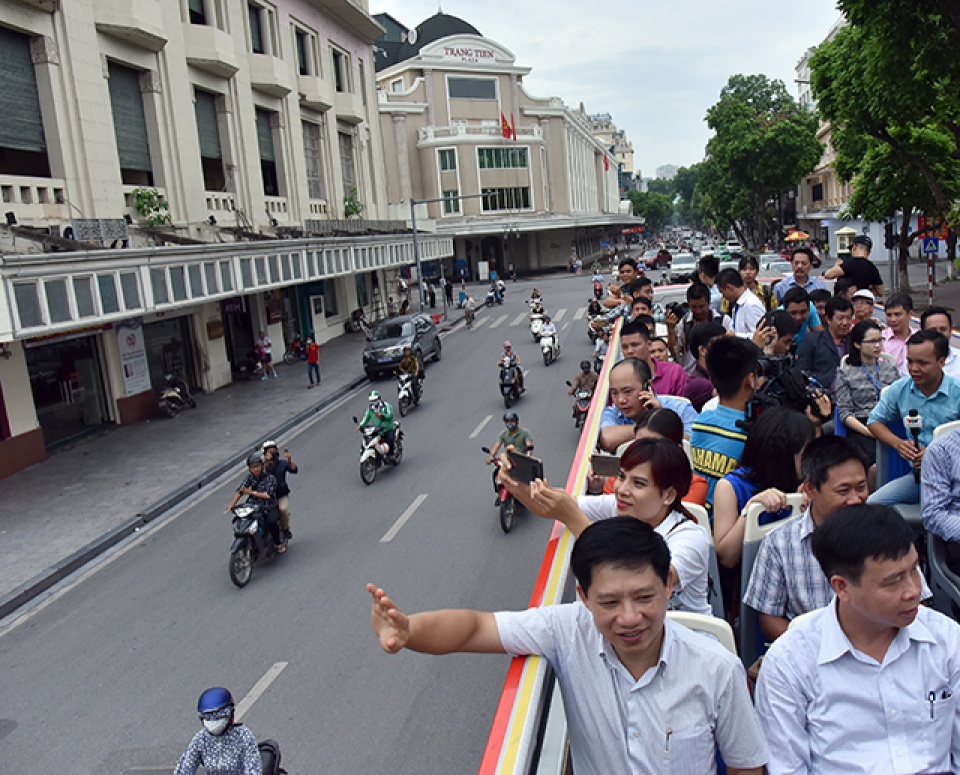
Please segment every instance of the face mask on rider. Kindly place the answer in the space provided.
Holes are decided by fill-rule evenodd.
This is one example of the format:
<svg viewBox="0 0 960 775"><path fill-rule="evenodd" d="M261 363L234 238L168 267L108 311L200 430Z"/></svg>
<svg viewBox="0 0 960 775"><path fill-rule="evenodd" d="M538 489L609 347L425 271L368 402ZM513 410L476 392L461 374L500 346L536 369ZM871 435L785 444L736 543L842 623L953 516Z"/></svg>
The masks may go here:
<svg viewBox="0 0 960 775"><path fill-rule="evenodd" d="M511 432L512 433L516 432L518 428L518 424L508 423L506 426L507 430Z"/></svg>
<svg viewBox="0 0 960 775"><path fill-rule="evenodd" d="M230 717L220 718L210 719L206 718L202 719L203 725L207 732L214 736L219 736L226 730L230 723Z"/></svg>

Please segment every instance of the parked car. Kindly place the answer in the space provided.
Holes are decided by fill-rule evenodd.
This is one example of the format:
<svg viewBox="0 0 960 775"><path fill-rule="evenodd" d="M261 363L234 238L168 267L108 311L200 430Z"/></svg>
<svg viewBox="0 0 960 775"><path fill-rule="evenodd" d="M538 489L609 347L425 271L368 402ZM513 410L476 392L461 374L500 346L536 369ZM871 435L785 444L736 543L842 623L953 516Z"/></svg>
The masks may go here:
<svg viewBox="0 0 960 775"><path fill-rule="evenodd" d="M779 253L771 251L767 251L760 254L758 261L761 271L767 269L771 263L779 262L783 260Z"/></svg>
<svg viewBox="0 0 960 775"><path fill-rule="evenodd" d="M671 266L672 257L670 252L665 249L651 249L644 252L642 259L643 265L648 269L659 269Z"/></svg>
<svg viewBox="0 0 960 775"><path fill-rule="evenodd" d="M376 325L363 352L363 368L369 379L382 374L391 374L397 369L402 358L404 346L409 345L422 362L428 356L439 362L441 356L441 344L438 328L427 315L415 314L387 318Z"/></svg>
<svg viewBox="0 0 960 775"><path fill-rule="evenodd" d="M789 261L778 260L769 263L765 269L765 274L776 276L778 275L784 277L790 276L793 272L792 263Z"/></svg>

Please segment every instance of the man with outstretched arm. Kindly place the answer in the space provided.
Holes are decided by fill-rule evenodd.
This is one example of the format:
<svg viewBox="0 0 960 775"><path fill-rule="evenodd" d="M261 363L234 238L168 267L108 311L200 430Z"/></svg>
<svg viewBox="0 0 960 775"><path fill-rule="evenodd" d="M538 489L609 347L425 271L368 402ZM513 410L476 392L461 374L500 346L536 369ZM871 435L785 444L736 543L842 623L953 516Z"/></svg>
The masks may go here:
<svg viewBox="0 0 960 775"><path fill-rule="evenodd" d="M571 758L577 775L647 772L715 773L718 748L729 773L760 773L769 756L748 694L744 671L738 659L712 639L665 619L673 581L669 553L663 538L646 524L629 517L619 517L589 525L577 540L570 559L577 582L579 601L516 612L489 613L467 610L444 610L405 615L379 587L366 586L373 598L371 623L384 651L395 654L403 648L430 654L465 652L544 656L557 674L569 726Z"/></svg>

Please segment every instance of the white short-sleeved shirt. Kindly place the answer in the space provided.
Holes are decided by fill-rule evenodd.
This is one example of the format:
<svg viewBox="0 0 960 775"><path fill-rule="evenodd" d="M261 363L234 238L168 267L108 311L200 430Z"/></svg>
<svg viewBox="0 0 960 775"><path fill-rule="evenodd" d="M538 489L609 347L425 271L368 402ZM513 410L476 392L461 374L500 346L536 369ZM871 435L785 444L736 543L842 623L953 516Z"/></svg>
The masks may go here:
<svg viewBox="0 0 960 775"><path fill-rule="evenodd" d="M671 601L671 609L713 616L713 610L708 601L708 580L711 543L705 529L696 522L685 517L677 512L673 512L654 530L663 537L670 551L671 563L677 570L679 580ZM578 496L578 506L592 522L616 517L616 496L611 493L597 496Z"/></svg>
<svg viewBox="0 0 960 775"><path fill-rule="evenodd" d="M578 775L623 775L640 772L661 775L706 775L716 772L715 748L719 748L727 767L761 767L769 757L749 695L744 670L738 659L714 640L667 620L659 662L636 681L600 634L588 609L579 602L495 614L500 640L507 653L517 656L536 654L548 659L558 677L569 727L574 768Z"/></svg>
<svg viewBox="0 0 960 775"><path fill-rule="evenodd" d="M921 606L914 622L900 630L889 646L881 664L852 646L839 624L835 602L795 622L771 647L759 672L756 701L771 754L769 775L792 773L935 773L958 772L960 761L960 625L937 612Z"/></svg>

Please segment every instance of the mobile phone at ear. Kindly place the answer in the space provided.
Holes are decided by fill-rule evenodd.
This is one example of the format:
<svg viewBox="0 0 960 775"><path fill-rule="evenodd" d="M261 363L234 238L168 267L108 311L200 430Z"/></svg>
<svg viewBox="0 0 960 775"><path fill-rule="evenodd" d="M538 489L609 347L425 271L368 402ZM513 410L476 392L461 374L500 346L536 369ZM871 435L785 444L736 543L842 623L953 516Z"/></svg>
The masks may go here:
<svg viewBox="0 0 960 775"><path fill-rule="evenodd" d="M543 464L541 460L532 456L517 452L511 449L506 451L511 464L509 476L517 481L525 484L529 484L535 479L542 479L544 475L543 472Z"/></svg>
<svg viewBox="0 0 960 775"><path fill-rule="evenodd" d="M602 477L614 477L618 475L620 470L620 459L618 456L605 454L593 454L591 457L591 465L594 475Z"/></svg>

